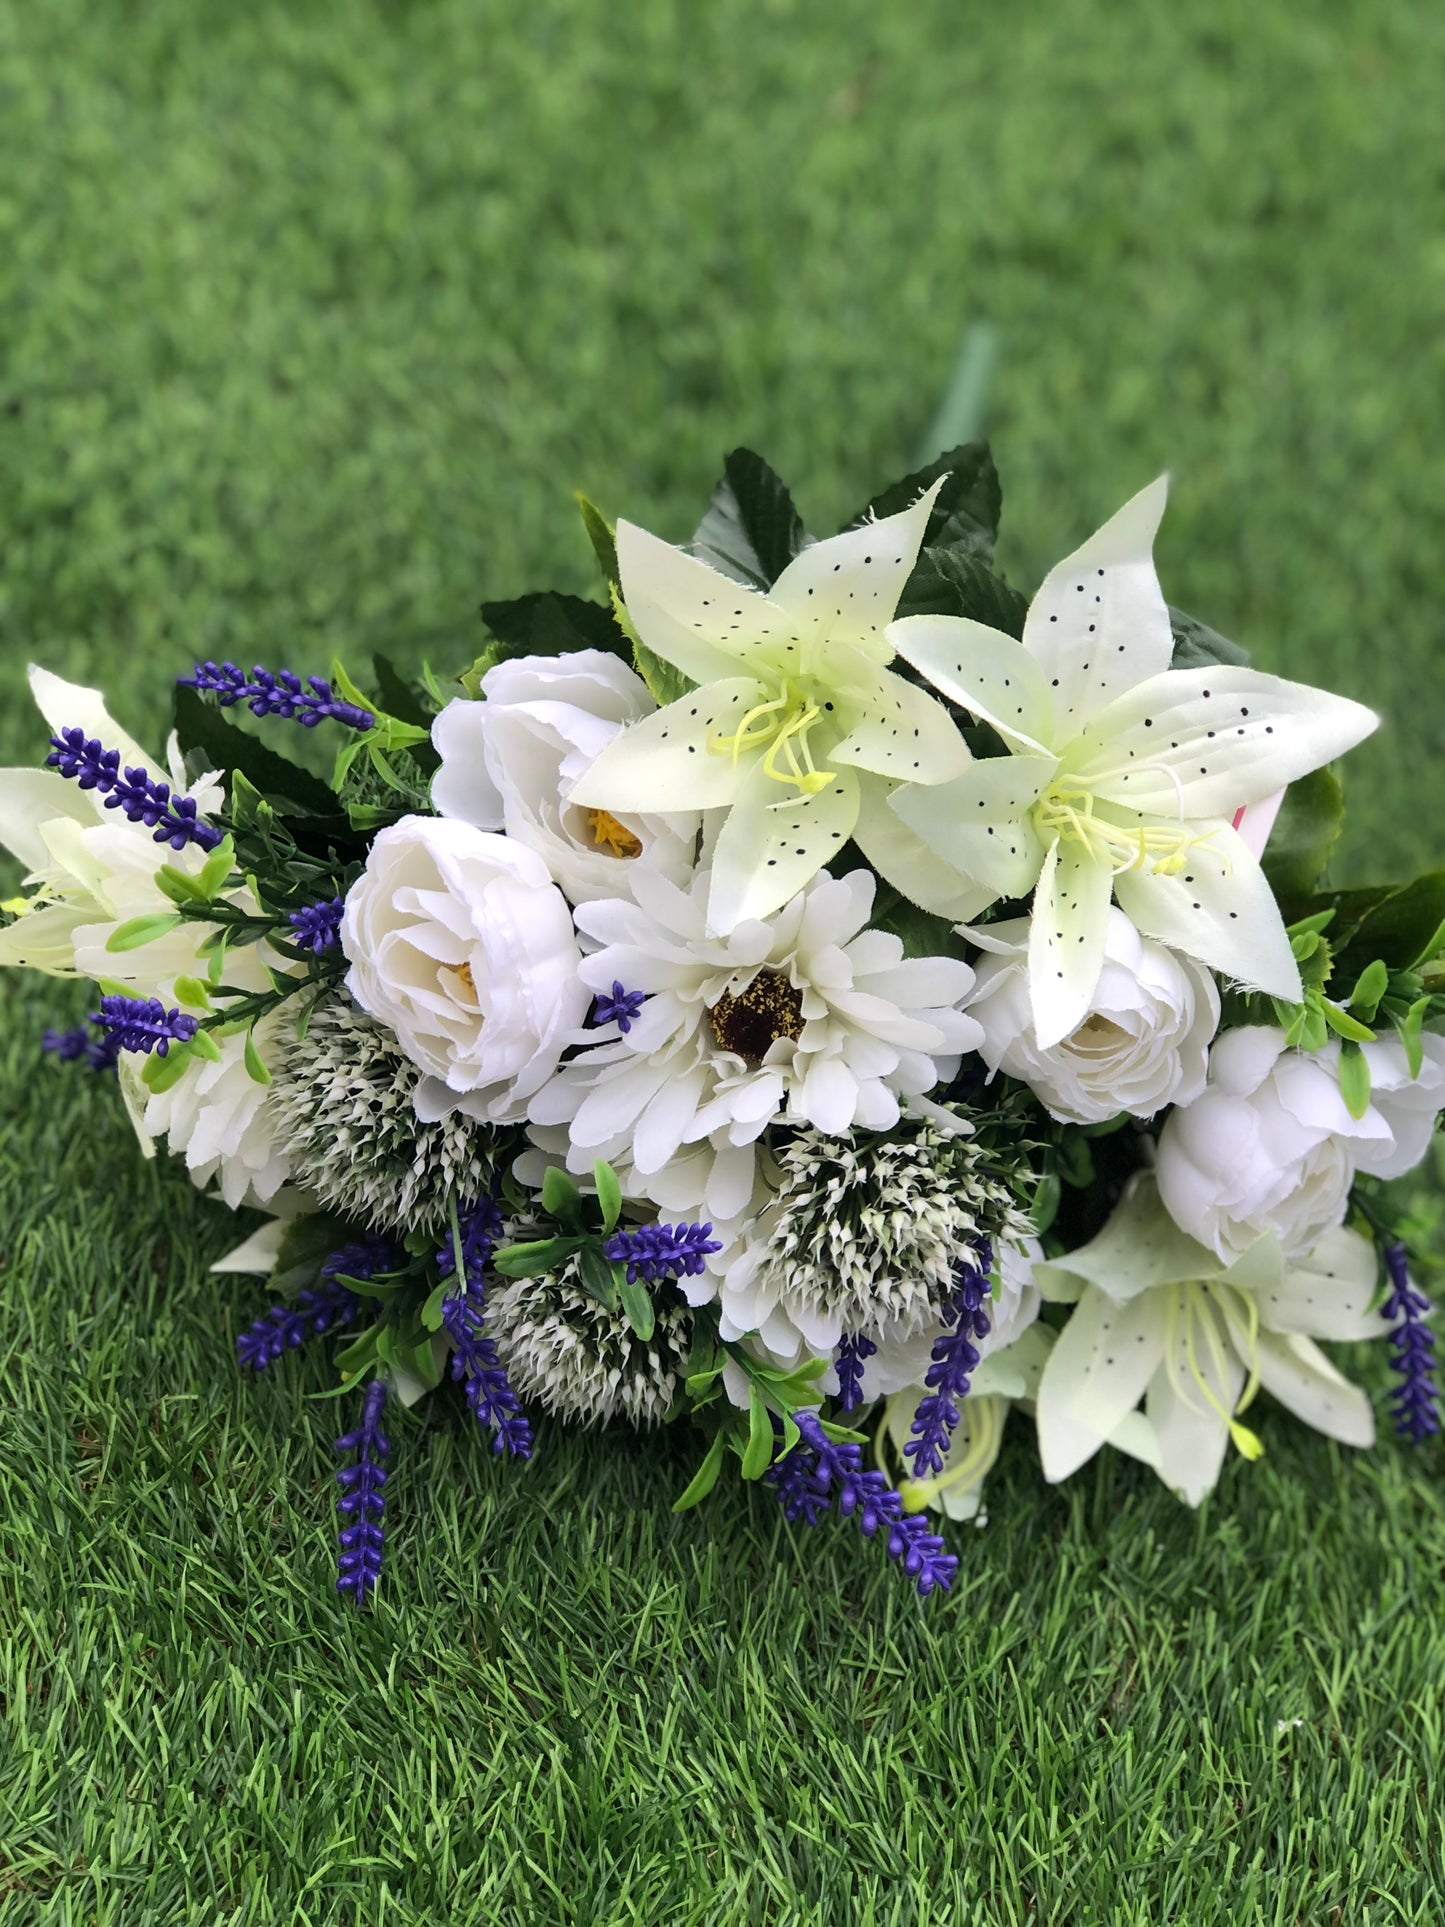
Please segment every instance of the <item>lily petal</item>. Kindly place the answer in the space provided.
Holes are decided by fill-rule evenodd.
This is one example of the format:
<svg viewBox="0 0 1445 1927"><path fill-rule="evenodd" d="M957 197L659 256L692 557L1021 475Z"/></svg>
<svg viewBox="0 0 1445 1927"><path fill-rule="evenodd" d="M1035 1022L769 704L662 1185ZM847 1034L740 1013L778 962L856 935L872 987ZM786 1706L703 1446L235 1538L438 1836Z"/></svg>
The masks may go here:
<svg viewBox="0 0 1445 1927"><path fill-rule="evenodd" d="M888 805L921 841L958 872L992 891L993 897L1026 895L1037 879L1044 859L1044 846L1028 819L1028 813L1054 774L1057 765L1052 757L1019 755L976 760L953 782L923 789L907 784L893 794Z"/></svg>
<svg viewBox="0 0 1445 1927"><path fill-rule="evenodd" d="M1265 1326L1277 1331L1347 1342L1379 1337L1385 1323L1372 1305L1380 1267L1374 1246L1358 1232L1343 1226L1326 1233L1307 1257L1290 1261L1278 1283L1254 1294Z"/></svg>
<svg viewBox="0 0 1445 1927"><path fill-rule="evenodd" d="M745 786L749 765L709 748L715 737L735 730L752 707L767 699L762 685L751 678L734 676L707 684L661 710L621 730L573 785L569 802L616 812L710 809L730 805Z"/></svg>
<svg viewBox="0 0 1445 1927"><path fill-rule="evenodd" d="M909 900L932 913L962 923L979 916L1000 893L969 878L932 850L889 804L890 795L898 793L892 785L866 773L860 775L860 811L853 838L871 867Z"/></svg>
<svg viewBox="0 0 1445 1927"><path fill-rule="evenodd" d="M1232 816L1240 806L1257 802L1357 745L1379 725L1375 712L1346 698L1245 667L1214 664L1203 668L1168 672L1127 691L1094 716L1067 758L1067 769L1103 799L1162 816Z"/></svg>
<svg viewBox="0 0 1445 1927"><path fill-rule="evenodd" d="M1152 558L1152 545L1167 501L1167 477L1161 476L1131 499L1084 544L1050 571L1034 598L1026 618L1023 642L1053 688L1060 738L1073 735L1109 700L1168 669L1174 648L1170 621Z"/></svg>
<svg viewBox="0 0 1445 1927"><path fill-rule="evenodd" d="M1174 877L1143 869L1123 871L1114 877L1114 893L1120 906L1142 933L1181 951L1232 979L1292 1003L1302 999L1301 980L1277 904L1257 861L1227 821L1190 825L1205 838L1188 851L1186 870Z"/></svg>
<svg viewBox="0 0 1445 1927"><path fill-rule="evenodd" d="M794 639L791 621L777 605L755 590L730 579L689 554L629 522L619 520L616 533L621 590L628 614L646 646L702 685L732 676L755 660L771 662L772 654Z"/></svg>
<svg viewBox="0 0 1445 1927"><path fill-rule="evenodd" d="M1375 1442L1374 1410L1365 1394L1343 1377L1310 1337L1261 1331L1256 1338L1256 1360L1260 1382L1280 1403L1317 1431L1351 1446L1367 1448ZM1233 1327L1236 1343L1246 1344L1246 1335Z"/></svg>
<svg viewBox="0 0 1445 1927"><path fill-rule="evenodd" d="M966 744L944 707L920 688L885 670L878 671L876 696L845 738L828 753L829 763L855 766L895 781L926 785L942 784L962 773L971 760Z"/></svg>
<svg viewBox="0 0 1445 1927"><path fill-rule="evenodd" d="M771 588L770 600L788 613L796 637L805 644L842 637L883 664L893 652L884 636L916 561L934 500L947 477L941 477L907 510L809 545L788 564Z"/></svg>
<svg viewBox="0 0 1445 1927"><path fill-rule="evenodd" d="M1055 1281L1067 1276L1082 1279L1121 1303L1158 1287L1209 1278L1219 1272L1219 1259L1180 1230L1165 1211L1152 1175L1144 1174L1135 1180L1103 1228L1087 1245L1035 1268L1035 1279L1049 1299L1058 1299Z"/></svg>
<svg viewBox="0 0 1445 1927"><path fill-rule="evenodd" d="M48 868L50 852L40 832L41 825L59 818L68 818L88 825L100 820L101 807L94 792L85 792L53 770L22 768L0 769L0 840L32 874Z"/></svg>
<svg viewBox="0 0 1445 1927"><path fill-rule="evenodd" d="M99 739L105 749L119 749L122 767L144 767L152 776L164 774L162 764L138 745L112 718L99 691L70 682L33 663L28 672L32 695L45 720L56 734L65 727L81 727L88 737Z"/></svg>
<svg viewBox="0 0 1445 1927"><path fill-rule="evenodd" d="M719 834L714 852L707 924L711 934L727 934L743 921L769 917L808 883L824 864L839 853L853 831L859 811L859 779L852 770L838 770L826 788L812 796L797 796L766 774L759 762L748 775Z"/></svg>
<svg viewBox="0 0 1445 1927"><path fill-rule="evenodd" d="M1047 673L1022 644L1002 632L968 619L941 615L907 617L891 625L887 634L896 652L953 701L996 728L1010 744L1032 753L1045 753L1054 740L1054 700Z"/></svg>
<svg viewBox="0 0 1445 1927"><path fill-rule="evenodd" d="M1049 1049L1081 1024L1088 1014L1103 963L1113 879L1112 869L1080 843L1057 841L1045 855L1034 896L1029 945L1029 976L1034 1027L1039 1049Z"/></svg>
<svg viewBox="0 0 1445 1927"><path fill-rule="evenodd" d="M1158 1476L1186 1503L1196 1507L1217 1483L1229 1440L1229 1421L1245 1384L1245 1368L1213 1306L1193 1321L1194 1341L1190 1344L1188 1315L1181 1301L1172 1353L1150 1384L1145 1408L1159 1444ZM1196 1370L1212 1395L1213 1403L1195 1377Z"/></svg>
<svg viewBox="0 0 1445 1927"><path fill-rule="evenodd" d="M1041 1461L1046 1479L1053 1484L1068 1476L1096 1452L1127 1413L1134 1408L1157 1369L1163 1353L1164 1330L1157 1303L1148 1294L1120 1307L1099 1291L1086 1291L1054 1345L1042 1374L1037 1395L1037 1422Z"/></svg>

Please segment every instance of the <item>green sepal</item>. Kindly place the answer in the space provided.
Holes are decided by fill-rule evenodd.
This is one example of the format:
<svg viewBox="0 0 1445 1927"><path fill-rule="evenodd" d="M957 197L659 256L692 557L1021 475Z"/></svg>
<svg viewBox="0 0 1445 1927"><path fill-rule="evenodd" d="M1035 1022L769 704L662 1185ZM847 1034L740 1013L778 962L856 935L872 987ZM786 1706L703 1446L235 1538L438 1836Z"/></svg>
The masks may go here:
<svg viewBox="0 0 1445 1927"><path fill-rule="evenodd" d="M514 1278L533 1276L558 1268L581 1249L586 1241L582 1236L564 1236L518 1243L494 1254L492 1261L493 1268L504 1277Z"/></svg>
<svg viewBox="0 0 1445 1927"><path fill-rule="evenodd" d="M741 1470L743 1479L749 1482L759 1480L772 1462L774 1438L768 1408L758 1383L751 1384L748 1417L748 1439L742 1458Z"/></svg>
<svg viewBox="0 0 1445 1927"><path fill-rule="evenodd" d="M244 1050L244 1065L249 1078L258 1085L269 1087L273 1080L255 1042L254 1028L247 1032Z"/></svg>
<svg viewBox="0 0 1445 1927"><path fill-rule="evenodd" d="M1374 959L1361 973L1348 1000L1349 1009L1366 1021L1373 1021L1380 1003L1389 988L1390 972L1382 960Z"/></svg>
<svg viewBox="0 0 1445 1927"><path fill-rule="evenodd" d="M625 1266L614 1263L611 1267L613 1287L621 1304L623 1313L636 1336L644 1343L651 1341L655 1330L655 1309L649 1293L641 1279L628 1283Z"/></svg>
<svg viewBox="0 0 1445 1927"><path fill-rule="evenodd" d="M140 948L180 927L184 919L178 914L156 912L133 918L119 925L108 938L105 948L108 953L119 954Z"/></svg>
<svg viewBox="0 0 1445 1927"><path fill-rule="evenodd" d="M1407 1064L1412 1079L1418 1078L1424 1063L1423 1040L1423 1025L1433 999L1427 995L1416 1000L1403 1017L1396 1022L1396 1029L1406 1054Z"/></svg>
<svg viewBox="0 0 1445 1927"><path fill-rule="evenodd" d="M619 1221L622 1207L622 1194L620 1185L614 1170L606 1161L599 1159L594 1162L594 1180L598 1201L602 1210L602 1228L604 1235L610 1235Z"/></svg>
<svg viewBox="0 0 1445 1927"><path fill-rule="evenodd" d="M725 1431L719 1430L715 1435L697 1471L681 1495L675 1500L671 1509L674 1514L680 1514L694 1508L711 1493L719 1477L723 1462L727 1440Z"/></svg>
<svg viewBox="0 0 1445 1927"><path fill-rule="evenodd" d="M1322 1004L1322 1012L1325 1023L1340 1037L1358 1044L1375 1041L1375 1032L1367 1025L1362 1023L1348 1012L1332 1002L1325 1000Z"/></svg>
<svg viewBox="0 0 1445 1927"><path fill-rule="evenodd" d="M1354 1040L1346 1040L1341 1049L1338 1069L1339 1085L1349 1114L1356 1120L1363 1118L1370 1104L1371 1090L1371 1075L1368 1061Z"/></svg>
<svg viewBox="0 0 1445 1927"><path fill-rule="evenodd" d="M209 988L203 980L190 976L180 976L174 980L173 991L179 1002L194 1008L210 1009L211 1004Z"/></svg>

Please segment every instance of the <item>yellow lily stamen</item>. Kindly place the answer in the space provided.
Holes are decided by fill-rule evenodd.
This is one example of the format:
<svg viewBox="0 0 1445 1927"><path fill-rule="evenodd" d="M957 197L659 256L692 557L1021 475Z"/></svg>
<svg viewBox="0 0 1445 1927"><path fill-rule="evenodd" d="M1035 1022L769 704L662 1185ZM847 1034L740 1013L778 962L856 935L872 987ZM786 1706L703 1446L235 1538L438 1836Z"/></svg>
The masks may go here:
<svg viewBox="0 0 1445 1927"><path fill-rule="evenodd" d="M762 766L766 776L811 796L828 785L831 775L816 768L807 735L820 718L823 710L784 682L780 696L747 711L735 731L709 739L708 750L713 753L730 755L735 767L744 751L768 747ZM787 767L778 766L781 757Z"/></svg>
<svg viewBox="0 0 1445 1927"><path fill-rule="evenodd" d="M1256 1308L1250 1334L1249 1381L1234 1410L1227 1410L1208 1381L1200 1365L1195 1340L1196 1325L1203 1331L1209 1343L1211 1359L1222 1379L1226 1363L1222 1338L1208 1307L1208 1294L1203 1284L1189 1283L1180 1288L1183 1295L1183 1336L1189 1374L1211 1410L1226 1423L1232 1442L1247 1461L1254 1462L1263 1456L1265 1448L1259 1437L1239 1421L1236 1413L1245 1409L1258 1387L1257 1350L1258 1313ZM1177 1301L1170 1304L1165 1353L1171 1384L1191 1409L1199 1412L1179 1379L1175 1357L1179 1310ZM1196 1299L1202 1297L1205 1305L1196 1310Z"/></svg>
<svg viewBox="0 0 1445 1927"><path fill-rule="evenodd" d="M1048 788L1033 807L1031 819L1042 840L1081 844L1093 860L1107 864L1114 874L1147 869L1158 875L1175 875L1183 869L1192 850L1210 847L1213 831L1194 836L1182 827L1142 823L1131 829L1105 821L1094 814L1095 798L1090 791L1059 781Z"/></svg>

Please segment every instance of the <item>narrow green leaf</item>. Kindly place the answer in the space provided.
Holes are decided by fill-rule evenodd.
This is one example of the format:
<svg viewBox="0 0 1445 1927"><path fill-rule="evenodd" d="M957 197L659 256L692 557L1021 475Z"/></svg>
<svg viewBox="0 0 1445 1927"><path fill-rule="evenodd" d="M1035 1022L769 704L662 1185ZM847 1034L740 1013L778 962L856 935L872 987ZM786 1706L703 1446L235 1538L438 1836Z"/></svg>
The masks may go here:
<svg viewBox="0 0 1445 1927"><path fill-rule="evenodd" d="M1373 1020L1380 1002L1389 988L1390 974L1382 960L1376 959L1361 972L1347 1002L1351 1011L1367 1022Z"/></svg>
<svg viewBox="0 0 1445 1927"><path fill-rule="evenodd" d="M454 1280L448 1279L436 1285L427 1298L421 1309L420 1320L427 1331L435 1332L441 1329L443 1322L442 1306L454 1287Z"/></svg>
<svg viewBox="0 0 1445 1927"><path fill-rule="evenodd" d="M590 1239L582 1242L578 1254L578 1272L585 1289L602 1304L612 1310L617 1308L618 1292L612 1265L605 1257L596 1243Z"/></svg>
<svg viewBox="0 0 1445 1927"><path fill-rule="evenodd" d="M771 1462L773 1453L773 1431L768 1409L758 1384L751 1385L748 1419L749 1429L747 1445L742 1458L742 1476L745 1481L755 1481L761 1478Z"/></svg>
<svg viewBox="0 0 1445 1927"><path fill-rule="evenodd" d="M118 954L140 948L178 928L184 920L178 914L158 912L140 916L124 922L113 931L106 944L107 953Z"/></svg>
<svg viewBox="0 0 1445 1927"><path fill-rule="evenodd" d="M247 1032L244 1050L244 1065L250 1079L259 1085L270 1086L273 1080L256 1044L253 1028Z"/></svg>
<svg viewBox="0 0 1445 1927"><path fill-rule="evenodd" d="M207 984L200 979L190 976L181 976L174 980L174 993L180 1003L195 1008L210 1009L211 1000Z"/></svg>
<svg viewBox="0 0 1445 1927"><path fill-rule="evenodd" d="M719 1478L726 1447L726 1433L721 1430L715 1435L697 1472L671 1508L674 1514L680 1514L694 1508L711 1493Z"/></svg>
<svg viewBox="0 0 1445 1927"><path fill-rule="evenodd" d="M624 1315L636 1336L645 1343L651 1340L655 1330L655 1309L649 1293L641 1280L628 1283L624 1269L615 1267L612 1276L613 1288L619 1297ZM616 1275L619 1269L622 1273L620 1278Z"/></svg>
<svg viewBox="0 0 1445 1927"><path fill-rule="evenodd" d="M608 1236L615 1229L620 1217L622 1205L622 1194L619 1181L613 1169L606 1161L599 1159L594 1162L594 1179L598 1200L602 1210L603 1232Z"/></svg>
<svg viewBox="0 0 1445 1927"><path fill-rule="evenodd" d="M615 530L603 514L587 496L579 491L575 496L587 535L605 580L613 589L620 586Z"/></svg>
<svg viewBox="0 0 1445 1927"><path fill-rule="evenodd" d="M195 1057L213 1063L222 1061L222 1052L211 1030L202 1028L198 1030L185 1048ZM172 1052L178 1047L171 1045Z"/></svg>
<svg viewBox="0 0 1445 1927"><path fill-rule="evenodd" d="M552 1166L545 1173L541 1193L543 1208L549 1215L571 1228L575 1225L580 1226L581 1193L572 1178L559 1167Z"/></svg>
<svg viewBox="0 0 1445 1927"><path fill-rule="evenodd" d="M385 713L376 699L361 691L349 675L340 659L334 657L331 666L331 682L345 700L379 718Z"/></svg>
<svg viewBox="0 0 1445 1927"><path fill-rule="evenodd" d="M517 1278L536 1275L559 1267L582 1248L584 1240L579 1237L559 1237L549 1239L517 1243L495 1253L492 1260L493 1268L503 1276Z"/></svg>
<svg viewBox="0 0 1445 1927"><path fill-rule="evenodd" d="M192 1062L195 1053L192 1045L172 1044L163 1058L157 1052L150 1055L141 1074L142 1084L154 1094L159 1095L171 1089L184 1077Z"/></svg>
<svg viewBox="0 0 1445 1927"><path fill-rule="evenodd" d="M209 854L197 880L205 900L212 901L220 894L232 871L235 862L234 839L229 833Z"/></svg>
<svg viewBox="0 0 1445 1927"><path fill-rule="evenodd" d="M1344 1039L1359 1043L1374 1042L1375 1032L1367 1025L1360 1022L1340 1006L1326 1000L1322 1006L1324 1020L1333 1031Z"/></svg>
<svg viewBox="0 0 1445 1927"><path fill-rule="evenodd" d="M1362 1118L1369 1107L1371 1092L1371 1075L1368 1061L1357 1044L1346 1040L1341 1050L1338 1075L1341 1092L1350 1115L1356 1119Z"/></svg>
<svg viewBox="0 0 1445 1927"><path fill-rule="evenodd" d="M1432 1001L1429 995L1420 998L1413 1003L1404 1017L1397 1023L1396 1027L1406 1054L1408 1068L1412 1079L1419 1078L1424 1063L1423 1040L1423 1025Z"/></svg>
<svg viewBox="0 0 1445 1927"><path fill-rule="evenodd" d="M167 864L155 872L154 881L158 889L174 903L181 906L206 902L207 898L198 878Z"/></svg>

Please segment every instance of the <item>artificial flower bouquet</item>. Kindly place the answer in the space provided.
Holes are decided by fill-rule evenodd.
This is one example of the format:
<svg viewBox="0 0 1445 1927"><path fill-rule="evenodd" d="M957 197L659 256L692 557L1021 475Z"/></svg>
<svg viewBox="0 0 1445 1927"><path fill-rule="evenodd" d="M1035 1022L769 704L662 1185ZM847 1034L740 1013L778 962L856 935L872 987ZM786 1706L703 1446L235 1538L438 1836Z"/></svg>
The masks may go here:
<svg viewBox="0 0 1445 1927"><path fill-rule="evenodd" d="M984 1486L1014 1407L1034 1425L1044 1478L1061 1481L1108 1443L1145 1462L1190 1505L1215 1486L1227 1448L1260 1454L1249 1411L1261 1387L1308 1424L1354 1447L1373 1443L1372 1407L1316 1342L1394 1336L1397 1425L1417 1439L1438 1429L1427 1314L1382 1183L1422 1160L1445 1096L1445 877L1344 892L1322 882L1343 809L1331 763L1375 728L1367 708L1249 667L1243 650L1165 603L1151 557L1166 484L1147 486L1024 599L993 566L1001 493L987 448L968 444L881 493L837 535L815 541L767 464L738 450L686 547L582 508L602 580L597 600L550 591L482 605L492 641L455 680L390 663L305 677L206 661L181 680L165 763L135 744L91 690L31 672L51 740L45 768L0 772L0 834L30 874L0 929L0 961L96 982L98 1009L45 1046L116 1080L146 1156L164 1139L204 1189L269 1216L218 1269L268 1274L274 1303L236 1341L251 1369L324 1335L356 1408L341 1448L339 1587L363 1600L382 1570L387 1400L411 1404L453 1376L499 1453L529 1457L537 1410L578 1425L682 1423L697 1440L686 1508L728 1473L771 1483L790 1520L850 1514L924 1594L948 1586L957 1564L934 1515L981 1520ZM337 737L329 781L287 754L287 725Z"/></svg>

